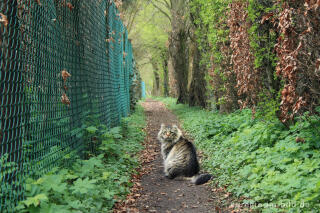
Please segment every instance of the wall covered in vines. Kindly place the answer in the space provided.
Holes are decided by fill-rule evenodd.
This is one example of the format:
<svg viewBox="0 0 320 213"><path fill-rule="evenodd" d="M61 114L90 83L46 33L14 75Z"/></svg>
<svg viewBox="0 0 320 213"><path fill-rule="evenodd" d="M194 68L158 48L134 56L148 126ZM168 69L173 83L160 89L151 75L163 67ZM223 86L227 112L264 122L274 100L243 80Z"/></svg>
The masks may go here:
<svg viewBox="0 0 320 213"><path fill-rule="evenodd" d="M279 58L276 69L278 75L284 79L285 83L283 90L281 92L281 114L280 119L284 122L293 118L295 115L307 110L313 113L316 106L319 106L320 90L320 72L319 68L320 62L320 43L319 39L320 31L319 27L320 23L320 1L312 0L301 0L299 1L287 1L282 4L282 10L278 16L279 22L277 30L282 35L278 37L278 41L276 45L277 54Z"/></svg>
<svg viewBox="0 0 320 213"><path fill-rule="evenodd" d="M207 64L207 70L208 88L214 98L216 104L221 111L228 111L240 108L251 107L253 112L262 111L266 114L271 112L284 123L290 123L295 117L306 111L315 113L320 99L320 42L319 38L320 34L320 0L283 1L279 0L249 0L245 1L239 0L231 0L227 1L215 0L209 2L202 0L192 0L191 9L199 11L198 22L202 24L197 31L199 45L202 51L202 57L203 63ZM228 105L227 109L222 104Z"/></svg>

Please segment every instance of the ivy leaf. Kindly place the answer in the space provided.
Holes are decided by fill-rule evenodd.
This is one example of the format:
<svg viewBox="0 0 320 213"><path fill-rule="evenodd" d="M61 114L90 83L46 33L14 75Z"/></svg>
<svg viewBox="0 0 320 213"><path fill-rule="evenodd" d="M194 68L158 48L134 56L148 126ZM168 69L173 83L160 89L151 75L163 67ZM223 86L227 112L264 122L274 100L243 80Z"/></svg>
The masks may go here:
<svg viewBox="0 0 320 213"><path fill-rule="evenodd" d="M87 127L86 130L91 134L93 134L97 131L99 130L95 127L93 126L89 126L91 127Z"/></svg>
<svg viewBox="0 0 320 213"><path fill-rule="evenodd" d="M103 174L102 179L105 180L106 180L110 177L111 173L112 172L103 172Z"/></svg>
<svg viewBox="0 0 320 213"><path fill-rule="evenodd" d="M68 205L75 209L79 209L84 207L80 201L78 200L74 200L72 201L68 201Z"/></svg>
<svg viewBox="0 0 320 213"><path fill-rule="evenodd" d="M64 177L66 180L71 180L75 179L79 177L78 175L68 174Z"/></svg>
<svg viewBox="0 0 320 213"><path fill-rule="evenodd" d="M73 211L70 211L68 206L64 205L57 205L53 203L49 203L51 204L46 204L43 206L41 206L40 213L44 212L47 213L70 213ZM33 212L32 210L31 212Z"/></svg>
<svg viewBox="0 0 320 213"><path fill-rule="evenodd" d="M115 193L114 191L110 191L109 189L105 189L103 195L103 197L109 200L112 200Z"/></svg>
<svg viewBox="0 0 320 213"><path fill-rule="evenodd" d="M42 184L46 191L52 190L58 192L62 193L66 190L67 186L67 184L66 183L62 183L62 175L46 175L44 179L43 184Z"/></svg>
<svg viewBox="0 0 320 213"><path fill-rule="evenodd" d="M118 139L122 138L121 131L121 127L115 127L111 129L110 129L109 133L115 138Z"/></svg>
<svg viewBox="0 0 320 213"><path fill-rule="evenodd" d="M81 170L84 172L81 174L86 174L91 171L94 171L95 168L102 168L103 166L102 160L96 157L92 158L91 158L88 160L83 161L83 165Z"/></svg>
<svg viewBox="0 0 320 213"><path fill-rule="evenodd" d="M32 205L36 207L40 205L41 202L45 202L49 200L48 199L47 195L46 195L42 193L40 194L39 194L33 197L29 197L25 200L21 202L26 205L28 207Z"/></svg>
<svg viewBox="0 0 320 213"><path fill-rule="evenodd" d="M90 191L95 189L95 187L94 183L98 182L96 181L98 180L89 180L89 178L87 178L83 180L79 178L74 182L74 186L71 187L71 190L73 190L72 194L80 193L81 194L86 194Z"/></svg>

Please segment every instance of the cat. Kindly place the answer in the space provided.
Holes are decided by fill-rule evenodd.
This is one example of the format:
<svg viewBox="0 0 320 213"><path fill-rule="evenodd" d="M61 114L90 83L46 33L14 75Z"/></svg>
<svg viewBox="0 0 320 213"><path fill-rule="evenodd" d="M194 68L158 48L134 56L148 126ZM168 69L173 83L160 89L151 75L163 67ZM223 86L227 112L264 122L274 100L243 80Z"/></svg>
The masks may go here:
<svg viewBox="0 0 320 213"><path fill-rule="evenodd" d="M199 163L197 158L196 149L192 142L182 136L182 131L175 125L166 125L162 124L157 138L161 143L161 152L163 159L165 176L170 179L173 179L180 176L191 178L191 182L197 185L203 184L209 181L213 177L209 174L203 174L199 175L200 168Z"/></svg>

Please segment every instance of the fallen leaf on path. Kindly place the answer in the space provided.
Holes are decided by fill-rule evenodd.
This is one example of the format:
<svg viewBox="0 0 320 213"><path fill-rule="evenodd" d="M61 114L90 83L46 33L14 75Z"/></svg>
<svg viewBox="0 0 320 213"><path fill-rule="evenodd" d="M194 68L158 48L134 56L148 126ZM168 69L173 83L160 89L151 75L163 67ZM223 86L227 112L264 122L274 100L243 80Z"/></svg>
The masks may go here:
<svg viewBox="0 0 320 213"><path fill-rule="evenodd" d="M226 198L228 198L229 197L231 193L227 192L224 196Z"/></svg>

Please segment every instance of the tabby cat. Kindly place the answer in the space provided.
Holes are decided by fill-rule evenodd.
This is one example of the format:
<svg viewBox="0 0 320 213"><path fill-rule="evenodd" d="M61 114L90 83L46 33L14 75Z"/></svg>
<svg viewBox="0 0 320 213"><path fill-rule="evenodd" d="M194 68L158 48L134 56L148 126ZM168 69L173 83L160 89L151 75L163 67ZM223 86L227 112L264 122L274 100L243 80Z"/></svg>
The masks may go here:
<svg viewBox="0 0 320 213"><path fill-rule="evenodd" d="M191 178L192 183L198 185L203 184L209 181L213 177L209 174L205 174L199 175L200 166L198 161L195 147L192 142L182 136L181 130L175 125L167 125L161 124L160 130L158 134L158 139L161 143L161 152L163 159L165 176L170 179L180 176Z"/></svg>

